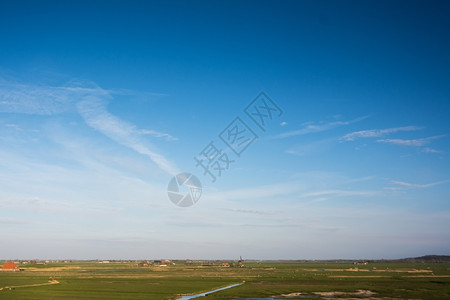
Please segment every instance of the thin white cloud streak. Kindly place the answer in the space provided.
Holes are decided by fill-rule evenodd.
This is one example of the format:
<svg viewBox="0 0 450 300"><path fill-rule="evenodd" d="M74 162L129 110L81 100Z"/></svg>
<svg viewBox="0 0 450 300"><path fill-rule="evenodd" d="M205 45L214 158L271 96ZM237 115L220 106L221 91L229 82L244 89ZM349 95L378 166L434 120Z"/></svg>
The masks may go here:
<svg viewBox="0 0 450 300"><path fill-rule="evenodd" d="M408 188L427 188L442 184L449 182L450 182L450 180L443 180L445 181L440 181L432 183L426 184L415 184L406 182L398 181L391 181L391 184L400 186Z"/></svg>
<svg viewBox="0 0 450 300"><path fill-rule="evenodd" d="M10 82L0 79L0 112L43 115L51 115L60 113L74 109L74 105L81 95L95 94L107 95L108 91L99 88L95 86L93 88L64 86L60 87L40 86L29 85Z"/></svg>
<svg viewBox="0 0 450 300"><path fill-rule="evenodd" d="M244 200L256 199L261 200L271 198L283 197L287 199L309 198L313 197L324 198L328 198L356 196L367 197L375 196L380 192L379 191L347 189L349 190L335 189L322 189L324 182L323 180L319 182L315 180L311 181L299 180L269 185L258 186L247 188L220 192L216 192L214 196L209 199L214 200L222 200L229 201L246 199ZM346 182L353 182L350 180L346 180Z"/></svg>
<svg viewBox="0 0 450 300"><path fill-rule="evenodd" d="M298 191L306 188L306 186L299 182L288 182L276 184L259 186L248 188L232 190L229 191L217 192L211 198L215 199L236 200L247 199L245 200L254 199L262 199L279 196L288 195L294 193Z"/></svg>
<svg viewBox="0 0 450 300"><path fill-rule="evenodd" d="M25 209L36 208L42 208L42 211L48 212L52 210L41 206L47 202L49 208L66 208L65 212L71 214L73 205L81 205L104 204L108 203L120 207L132 207L136 206L143 207L154 204L161 199L166 199L166 190L159 184L153 184L136 176L134 172L130 174L117 166L97 148L92 149L85 147L83 141L77 140L72 135L67 142L74 144L74 148L67 144L57 148L60 156L75 164L77 168L68 168L64 165L50 163L44 160L36 161L20 154L0 151L0 165L6 170L12 170L6 173L0 173L0 209L4 204L13 205L18 212L22 210L19 204ZM141 162L147 159L143 156L136 162ZM49 154L51 157L55 152Z"/></svg>
<svg viewBox="0 0 450 300"><path fill-rule="evenodd" d="M142 135L149 135L158 138L163 138L168 141L175 141L179 139L175 137L174 137L167 133L160 132L153 130L142 129L137 132L141 134Z"/></svg>
<svg viewBox="0 0 450 300"><path fill-rule="evenodd" d="M348 121L338 121L326 123L310 124L305 125L303 128L293 131L285 132L274 137L277 138L286 138L294 136L320 132L324 131L329 130L336 127L343 126L358 122L363 120L369 117L370 116L364 116Z"/></svg>
<svg viewBox="0 0 450 300"><path fill-rule="evenodd" d="M444 152L431 148L427 147L423 149L422 152L427 153L442 153Z"/></svg>
<svg viewBox="0 0 450 300"><path fill-rule="evenodd" d="M403 131L415 131L423 129L423 127L413 126L403 126L405 127L401 127L382 129L377 129L358 131L347 134L341 138L341 140L346 141L353 141L359 138L371 138L380 137L393 133Z"/></svg>
<svg viewBox="0 0 450 300"><path fill-rule="evenodd" d="M55 200L51 200L37 197L12 196L1 194L0 208L5 211L10 211L12 216L25 216L33 220L41 220L45 222L43 216L57 215L66 219L82 216L112 217L113 216L117 218L119 217L123 218L123 208L109 205L99 205L87 203L69 201Z"/></svg>
<svg viewBox="0 0 450 300"><path fill-rule="evenodd" d="M19 128L21 127L15 124L5 124L5 127L14 129L18 131L23 131L22 128Z"/></svg>
<svg viewBox="0 0 450 300"><path fill-rule="evenodd" d="M0 217L0 224L5 225L13 225L28 224L32 224L33 222L27 219L9 218L4 218Z"/></svg>
<svg viewBox="0 0 450 300"><path fill-rule="evenodd" d="M109 113L106 108L106 99L110 97L113 91L103 90L94 83L90 82L81 83L90 87L69 86L57 87L27 85L8 82L0 79L0 112L43 115L51 115L77 109L88 125L104 134L116 142L132 149L148 157L161 169L171 175L178 173L177 169L173 163L168 161L164 156L152 150L139 139L139 135L149 135L158 138L163 138L168 141L176 140L176 138L167 133L163 133L153 130L143 129L139 130L134 126ZM73 81L74 85L79 83Z"/></svg>
<svg viewBox="0 0 450 300"><path fill-rule="evenodd" d="M325 139L313 142L306 144L299 145L285 151L286 153L299 156L303 156L313 154L317 154L321 153L326 150L327 150L331 147L332 143L336 141L336 139L334 138L327 138L329 139Z"/></svg>
<svg viewBox="0 0 450 300"><path fill-rule="evenodd" d="M78 110L80 114L84 119L88 125L120 144L130 148L137 152L147 156L161 169L171 175L179 173L175 165L167 160L163 155L151 150L140 141L139 136L140 132L132 125L124 121L109 113L106 109L106 102L104 99L97 96L88 96L83 98L77 105Z"/></svg>
<svg viewBox="0 0 450 300"><path fill-rule="evenodd" d="M410 140L404 139L381 139L376 141L380 143L385 143L403 146L407 146L420 147L425 145L429 143L433 140L445 137L447 135L438 135L440 136L435 136L419 139L408 139Z"/></svg>
<svg viewBox="0 0 450 300"><path fill-rule="evenodd" d="M372 196L376 194L376 192L372 191L365 191L345 190L322 190L324 191L319 191L302 194L301 197L307 197L328 196L335 196L339 197L350 196ZM324 200L326 199L322 199L320 200Z"/></svg>
<svg viewBox="0 0 450 300"><path fill-rule="evenodd" d="M246 209L225 208L224 208L219 209L221 210L231 212L236 213L234 212L241 213L249 214L262 215L273 215L274 213L273 211L269 212L260 210Z"/></svg>

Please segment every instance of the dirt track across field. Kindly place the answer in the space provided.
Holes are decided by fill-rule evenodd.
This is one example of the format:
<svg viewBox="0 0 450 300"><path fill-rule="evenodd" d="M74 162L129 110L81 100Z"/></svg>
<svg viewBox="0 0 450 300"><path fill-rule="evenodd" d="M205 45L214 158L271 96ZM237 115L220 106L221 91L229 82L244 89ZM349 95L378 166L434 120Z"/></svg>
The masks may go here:
<svg viewBox="0 0 450 300"><path fill-rule="evenodd" d="M63 271L78 270L82 268L78 266L72 266L70 267L56 267L40 268L32 267L24 268L25 271L29 271L38 272L36 271L43 272L50 272Z"/></svg>
<svg viewBox="0 0 450 300"><path fill-rule="evenodd" d="M45 283L31 284L27 285L9 286L2 287L1 286L0 291L4 289L6 290L7 289L19 288L26 287L35 287L39 286L50 285L59 284L59 281L55 280L49 280L49 281Z"/></svg>

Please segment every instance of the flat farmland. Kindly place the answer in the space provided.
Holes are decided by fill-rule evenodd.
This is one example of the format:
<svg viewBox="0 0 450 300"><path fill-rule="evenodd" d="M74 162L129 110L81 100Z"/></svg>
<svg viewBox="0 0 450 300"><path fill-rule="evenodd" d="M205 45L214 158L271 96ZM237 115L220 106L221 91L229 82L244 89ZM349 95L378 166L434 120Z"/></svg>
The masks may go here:
<svg viewBox="0 0 450 300"><path fill-rule="evenodd" d="M243 299L247 298L270 299L410 299L450 299L450 263L375 262L362 265L358 265L348 262L247 261L244 267L222 267L222 262L215 261L207 263L196 262L187 265L182 261L175 261L175 265L161 266L139 266L138 262L113 262L106 264L81 261L65 263L50 263L45 265L29 264L21 266L22 272L0 272L0 299L176 299L184 295L201 293L238 283L243 285L219 291L197 299Z"/></svg>

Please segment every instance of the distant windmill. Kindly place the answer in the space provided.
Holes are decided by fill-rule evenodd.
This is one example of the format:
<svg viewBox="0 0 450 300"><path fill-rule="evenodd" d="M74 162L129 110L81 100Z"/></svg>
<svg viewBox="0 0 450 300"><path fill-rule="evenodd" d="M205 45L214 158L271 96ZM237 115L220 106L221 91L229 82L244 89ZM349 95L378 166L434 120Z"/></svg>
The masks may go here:
<svg viewBox="0 0 450 300"><path fill-rule="evenodd" d="M238 266L240 267L244 267L243 261L244 261L242 258L242 256L240 256L240 260L238 262Z"/></svg>

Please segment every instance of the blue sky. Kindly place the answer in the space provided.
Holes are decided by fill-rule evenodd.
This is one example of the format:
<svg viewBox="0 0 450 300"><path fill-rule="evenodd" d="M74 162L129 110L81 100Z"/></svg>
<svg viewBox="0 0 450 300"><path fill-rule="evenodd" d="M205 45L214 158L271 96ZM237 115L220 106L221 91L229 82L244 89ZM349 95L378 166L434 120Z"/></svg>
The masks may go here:
<svg viewBox="0 0 450 300"><path fill-rule="evenodd" d="M93 1L1 1L0 12L0 237L13 242L0 244L0 255L2 259L27 258L123 259L156 258L233 258L276 259L391 258L450 253L450 155L450 58L450 4L445 1L188 1ZM173 174L191 172L202 182L202 196L195 205L183 209L168 199L167 186ZM259 137L238 157L225 145L218 135L238 116ZM234 162L214 182L194 160L211 141ZM272 116L262 131L243 111L263 91L283 111Z"/></svg>

